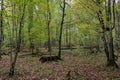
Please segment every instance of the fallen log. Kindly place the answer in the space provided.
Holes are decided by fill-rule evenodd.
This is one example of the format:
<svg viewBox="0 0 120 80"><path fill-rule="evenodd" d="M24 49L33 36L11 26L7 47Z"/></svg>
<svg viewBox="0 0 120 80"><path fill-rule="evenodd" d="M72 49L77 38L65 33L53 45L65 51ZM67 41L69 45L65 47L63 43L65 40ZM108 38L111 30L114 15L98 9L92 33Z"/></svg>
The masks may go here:
<svg viewBox="0 0 120 80"><path fill-rule="evenodd" d="M53 61L57 61L61 59L57 56L44 56L42 57L38 60L42 62L41 63Z"/></svg>

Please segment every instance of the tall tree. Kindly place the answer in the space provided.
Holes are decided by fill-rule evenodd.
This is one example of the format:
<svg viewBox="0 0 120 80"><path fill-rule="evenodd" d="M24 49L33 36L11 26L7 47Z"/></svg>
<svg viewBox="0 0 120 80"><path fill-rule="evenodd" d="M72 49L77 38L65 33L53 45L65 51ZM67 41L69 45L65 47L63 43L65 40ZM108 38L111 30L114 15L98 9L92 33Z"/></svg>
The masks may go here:
<svg viewBox="0 0 120 80"><path fill-rule="evenodd" d="M31 34L31 30L33 26L33 7L34 7L32 3L33 1L34 0L30 0L28 8L29 14L29 19L28 30L29 40L31 53L34 54L33 50L34 48L34 46Z"/></svg>
<svg viewBox="0 0 120 80"><path fill-rule="evenodd" d="M3 34L3 0L1 0L1 4L0 8L1 6L0 17L0 59L1 57L2 50L2 46Z"/></svg>
<svg viewBox="0 0 120 80"><path fill-rule="evenodd" d="M20 19L19 26L19 30L18 34L17 43L16 49L15 56L12 63L10 67L9 76L13 76L14 75L15 67L18 55L18 54L20 51L21 39L22 39L21 35L22 33L22 29L24 25L24 18L26 6L26 0L24 0L23 8L22 11L23 9Z"/></svg>
<svg viewBox="0 0 120 80"><path fill-rule="evenodd" d="M113 29L115 26L115 13L113 8L113 14L112 16L111 9L112 11L111 5L112 1L110 0L108 0L108 4L107 13L107 17L106 15L107 19L108 24L107 24L110 29L108 33L109 37L108 45L109 47L109 60L107 64L109 66L116 66L114 67L118 68L118 66L116 62L115 61L114 47L113 42ZM112 5L114 9L114 7L115 3L114 5L115 1L116 0L113 0L113 5ZM113 20L113 26L111 25L112 23L111 23ZM113 19L112 21L112 17L113 15Z"/></svg>
<svg viewBox="0 0 120 80"><path fill-rule="evenodd" d="M109 53L108 49L106 35L105 37L106 33L105 35L106 30L104 21L103 16L103 14L101 8L101 4L100 0L97 0L97 4L99 8L99 11L97 13L98 19L102 28L103 31L102 36L103 43L104 47L104 51L106 55L107 59L107 63L109 60Z"/></svg>
<svg viewBox="0 0 120 80"><path fill-rule="evenodd" d="M112 1L110 0L108 0L108 3L106 0L105 4L106 3L105 11L106 9L106 22L107 20L106 25L105 27L105 23L103 22L105 22L103 18L103 14L101 8L100 9L101 3L101 1L99 0L97 0L98 8L99 6L99 11L97 13L99 21L103 30L102 34L103 33L102 39L103 39L104 46L104 50L106 54L107 60L107 66L116 66L114 67L118 68L118 66L115 61L114 49L113 44L113 30L115 26L115 13L114 8L112 11L111 4ZM105 32L106 33L107 30L109 38L107 40L106 38L105 34L106 36ZM114 7L115 1L113 0L113 5L113 9ZM112 16L112 13L111 13L113 10L113 14ZM112 25L112 21L114 22L113 23ZM112 19L112 18L113 15L113 20Z"/></svg>
<svg viewBox="0 0 120 80"><path fill-rule="evenodd" d="M63 26L64 22L65 14L66 3L65 0L63 0L63 6L61 6L62 10L62 16L61 21L60 30L59 43L59 49L58 56L61 60L61 46L62 36Z"/></svg>
<svg viewBox="0 0 120 80"><path fill-rule="evenodd" d="M116 12L116 19L117 17L116 21L117 19L117 25L118 33L117 37L118 35L118 48L120 51L120 10L119 12L120 6L120 2L119 0Z"/></svg>
<svg viewBox="0 0 120 80"><path fill-rule="evenodd" d="M50 4L49 0L47 0L47 23L48 35L48 52L51 52L51 40L50 33L51 35L50 29L51 17Z"/></svg>

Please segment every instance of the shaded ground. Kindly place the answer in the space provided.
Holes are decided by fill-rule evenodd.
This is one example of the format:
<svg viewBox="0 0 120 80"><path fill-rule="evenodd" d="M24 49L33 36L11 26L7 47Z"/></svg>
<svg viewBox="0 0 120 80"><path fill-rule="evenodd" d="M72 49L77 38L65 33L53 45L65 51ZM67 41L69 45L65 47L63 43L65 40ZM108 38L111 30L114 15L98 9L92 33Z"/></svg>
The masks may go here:
<svg viewBox="0 0 120 80"><path fill-rule="evenodd" d="M88 57L86 56L79 57L74 55L70 53L66 53L68 54L63 54L63 59L62 61L54 62L50 62L44 63L42 64L39 60L40 57L38 56L33 57L29 55L29 56L22 57L18 57L16 68L16 73L14 77L13 78L9 78L8 76L9 64L9 56L4 56L2 60L0 62L0 80L120 80L120 70L116 70L111 68L107 68L103 65L105 65L105 61L104 57L100 57L99 55L89 56Z"/></svg>

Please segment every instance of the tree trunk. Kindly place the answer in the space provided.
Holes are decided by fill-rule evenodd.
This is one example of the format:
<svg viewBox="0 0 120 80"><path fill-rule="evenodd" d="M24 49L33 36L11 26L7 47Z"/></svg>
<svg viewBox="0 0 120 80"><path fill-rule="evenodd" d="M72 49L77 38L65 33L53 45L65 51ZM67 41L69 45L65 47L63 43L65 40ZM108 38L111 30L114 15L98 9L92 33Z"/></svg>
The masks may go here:
<svg viewBox="0 0 120 80"><path fill-rule="evenodd" d="M9 31L10 31L9 37L10 36L10 67L12 65L12 62L13 62L13 47L14 47L14 30L15 30L15 17L14 17L14 14L15 14L15 3L14 3L14 0L12 0L12 33L10 29L10 27L9 27ZM9 26L10 26L10 25Z"/></svg>
<svg viewBox="0 0 120 80"><path fill-rule="evenodd" d="M71 48L71 24L69 27L69 46L67 47Z"/></svg>
<svg viewBox="0 0 120 80"><path fill-rule="evenodd" d="M116 18L117 22L117 43L118 49L120 52L120 15L117 9L116 12L116 16L117 20Z"/></svg>
<svg viewBox="0 0 120 80"><path fill-rule="evenodd" d="M62 35L63 26L64 22L65 12L66 5L65 0L63 0L62 15L62 18L60 27L60 31L59 42L59 49L58 56L60 60L61 58L61 47Z"/></svg>
<svg viewBox="0 0 120 80"><path fill-rule="evenodd" d="M66 26L66 45L68 48L68 42L69 44L68 37L68 28Z"/></svg>
<svg viewBox="0 0 120 80"><path fill-rule="evenodd" d="M119 13L117 19L118 17L118 22L117 20L118 24L118 47L120 50L120 16Z"/></svg>
<svg viewBox="0 0 120 80"><path fill-rule="evenodd" d="M30 49L31 53L34 54L33 49L34 49L34 45L32 41L31 30L31 29L33 26L33 5L31 5L33 0L30 0L30 4L28 10L29 8L29 19L28 32L29 37Z"/></svg>
<svg viewBox="0 0 120 80"><path fill-rule="evenodd" d="M1 5L0 18L0 60L2 57L1 58L2 51L2 46L3 34L3 0L1 0Z"/></svg>
<svg viewBox="0 0 120 80"><path fill-rule="evenodd" d="M114 66L114 67L118 68L118 65L116 64L116 62L115 62L115 55L114 55L113 34L112 33L113 28L115 27L115 13L114 13L114 9L113 9L113 28L112 28L112 26L110 25L112 21L112 13L111 13L111 0L108 0L108 11L107 11L107 15L106 16L107 16L107 20L109 24L107 24L110 29L108 36L109 35L109 44L108 45L109 46L109 60L107 64L107 66ZM113 7L115 2L116 2L113 0ZM113 8L114 8L114 7Z"/></svg>
<svg viewBox="0 0 120 80"><path fill-rule="evenodd" d="M19 26L20 24L19 29L18 37L17 44L16 51L14 59L10 67L9 76L13 76L14 74L16 62L17 61L18 53L20 52L21 38L22 29L24 25L23 26L24 18L24 17L26 5L25 0L24 3L23 10L22 17L21 15Z"/></svg>
<svg viewBox="0 0 120 80"><path fill-rule="evenodd" d="M50 8L49 4L49 0L47 0L47 23L48 35L48 52L51 52L51 40L50 33L51 35L50 31L50 28L51 16Z"/></svg>
<svg viewBox="0 0 120 80"><path fill-rule="evenodd" d="M105 35L105 33L103 33L102 39L103 39L104 51L106 55L107 61L108 63L109 59L109 53L107 43Z"/></svg>
<svg viewBox="0 0 120 80"><path fill-rule="evenodd" d="M98 14L97 12L98 18L98 19L102 28L103 32L102 34L103 34L102 38L104 47L104 51L106 55L107 61L108 63L109 59L109 53L107 41L105 35L105 26L103 16L101 9L100 8ZM100 0L97 0L97 4L100 5L101 5Z"/></svg>

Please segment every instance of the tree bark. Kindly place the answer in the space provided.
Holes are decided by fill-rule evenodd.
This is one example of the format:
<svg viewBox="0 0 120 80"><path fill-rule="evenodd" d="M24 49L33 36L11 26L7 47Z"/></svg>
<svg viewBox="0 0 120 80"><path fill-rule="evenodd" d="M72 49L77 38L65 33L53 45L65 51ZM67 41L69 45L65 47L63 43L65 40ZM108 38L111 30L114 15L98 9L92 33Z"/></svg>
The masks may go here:
<svg viewBox="0 0 120 80"><path fill-rule="evenodd" d="M47 0L47 23L48 35L48 52L51 52L51 40L50 33L51 35L50 29L51 17L50 7L49 4L49 0Z"/></svg>
<svg viewBox="0 0 120 80"><path fill-rule="evenodd" d="M60 31L59 42L59 49L58 56L60 60L61 58L61 47L62 35L63 26L64 22L65 12L66 5L65 0L63 0L62 15L61 23L60 27Z"/></svg>
<svg viewBox="0 0 120 80"><path fill-rule="evenodd" d="M2 47L3 35L3 0L1 0L1 5L0 18L0 60L2 57L1 58L2 51Z"/></svg>
<svg viewBox="0 0 120 80"><path fill-rule="evenodd" d="M31 30L31 29L33 26L33 5L31 5L33 0L30 0L30 4L28 8L29 10L29 19L28 32L29 37L30 49L31 53L34 54L33 49L34 49L34 45L32 41Z"/></svg>
<svg viewBox="0 0 120 80"><path fill-rule="evenodd" d="M114 55L113 34L112 33L113 28L115 27L115 13L114 13L114 9L113 9L113 28L112 29L111 22L112 22L112 13L111 13L111 0L108 0L108 9L107 9L108 10L107 13L108 15L106 15L107 16L107 22L110 24L107 24L110 29L108 36L109 35L109 43L108 46L109 46L109 60L107 64L107 66L113 66L115 67L118 68L118 66L117 63L115 62L115 55ZM113 0L113 7L115 2L116 2ZM113 8L114 8L114 7Z"/></svg>
<svg viewBox="0 0 120 80"><path fill-rule="evenodd" d="M66 26L66 44L67 48L69 44L68 37L68 28Z"/></svg>
<svg viewBox="0 0 120 80"><path fill-rule="evenodd" d="M118 28L117 26L118 30L118 34L117 35L118 37L118 42L117 40L118 44L118 48L120 51L120 15L118 11L116 11L117 21L118 25L117 23Z"/></svg>
<svg viewBox="0 0 120 80"><path fill-rule="evenodd" d="M13 61L10 67L9 76L13 76L14 75L15 67L18 55L18 54L20 51L21 40L22 36L21 38L22 29L24 25L23 26L24 21L24 17L26 5L26 4L25 0L24 3L21 19L20 17L19 30L18 37L16 51L15 56Z"/></svg>
<svg viewBox="0 0 120 80"><path fill-rule="evenodd" d="M109 53L107 41L105 35L105 26L103 16L101 9L100 8L97 14L98 15L98 19L102 28L103 31L102 36L103 43L104 47L104 51L106 55L107 61L108 63L109 59ZM97 0L97 4L100 5L101 5L100 0Z"/></svg>

